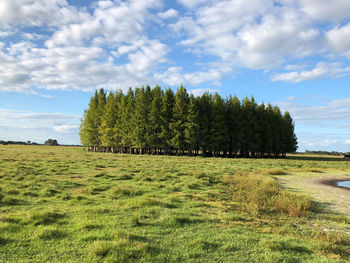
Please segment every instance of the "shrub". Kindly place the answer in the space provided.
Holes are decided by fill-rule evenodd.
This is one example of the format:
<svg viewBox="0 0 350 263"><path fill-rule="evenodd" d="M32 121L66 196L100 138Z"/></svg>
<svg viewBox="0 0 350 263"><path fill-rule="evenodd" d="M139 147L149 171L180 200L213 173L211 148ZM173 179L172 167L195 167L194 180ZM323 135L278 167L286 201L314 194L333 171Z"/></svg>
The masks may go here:
<svg viewBox="0 0 350 263"><path fill-rule="evenodd" d="M98 257L103 257L107 255L111 248L112 247L111 242L103 241L95 241L92 245L91 249L90 250L90 255Z"/></svg>
<svg viewBox="0 0 350 263"><path fill-rule="evenodd" d="M141 225L140 218L138 214L134 214L132 218L131 225L134 227L139 226Z"/></svg>
<svg viewBox="0 0 350 263"><path fill-rule="evenodd" d="M46 225L51 224L56 222L60 219L64 217L65 216L61 214L56 212L50 211L34 211L30 213L29 218L31 222L35 225Z"/></svg>
<svg viewBox="0 0 350 263"><path fill-rule="evenodd" d="M307 197L284 191L280 187L279 183L274 179L267 176L247 174L239 174L237 175L224 177L223 182L230 188L233 200L241 204L246 210L255 214L259 214L261 212L282 212L294 216L305 216L307 212L311 209L312 204L310 199Z"/></svg>
<svg viewBox="0 0 350 263"><path fill-rule="evenodd" d="M278 168L276 169L271 169L266 171L266 174L269 175L288 175L288 172L282 169L278 169Z"/></svg>
<svg viewBox="0 0 350 263"><path fill-rule="evenodd" d="M143 258L149 253L155 252L150 245L146 242L133 241L125 239L121 239L117 241L95 241L92 245L89 252L89 256L98 260L98 261L102 259L107 262L133 262L137 261L138 262Z"/></svg>
<svg viewBox="0 0 350 263"><path fill-rule="evenodd" d="M142 195L143 193L141 190L131 186L127 185L121 185L113 188L112 192L113 196L121 197L122 196L135 196Z"/></svg>
<svg viewBox="0 0 350 263"><path fill-rule="evenodd" d="M98 186L90 185L86 187L83 190L84 193L94 195L98 194L108 189L110 187L106 186Z"/></svg>
<svg viewBox="0 0 350 263"><path fill-rule="evenodd" d="M39 239L46 240L58 239L64 237L64 233L59 230L55 228L44 228L39 232L37 236Z"/></svg>

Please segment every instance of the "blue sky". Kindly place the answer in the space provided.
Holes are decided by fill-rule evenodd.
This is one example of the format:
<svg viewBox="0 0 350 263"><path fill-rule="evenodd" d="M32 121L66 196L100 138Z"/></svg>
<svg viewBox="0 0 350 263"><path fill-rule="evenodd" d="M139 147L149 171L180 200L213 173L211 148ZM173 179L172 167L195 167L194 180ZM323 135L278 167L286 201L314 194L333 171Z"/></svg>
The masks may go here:
<svg viewBox="0 0 350 263"><path fill-rule="evenodd" d="M108 90L125 89L132 87L160 84L175 89L182 84L192 93L199 95L206 91L218 92L224 97L232 94L242 98L253 95L258 102L270 102L291 113L294 120L300 151L309 150L350 151L350 62L350 1L338 0L224 0L179 0L173 1L157 0L93 1L71 0L0 0L0 140L28 140L41 143L50 138L56 138L60 144L78 144L80 119L94 90L102 87Z"/></svg>

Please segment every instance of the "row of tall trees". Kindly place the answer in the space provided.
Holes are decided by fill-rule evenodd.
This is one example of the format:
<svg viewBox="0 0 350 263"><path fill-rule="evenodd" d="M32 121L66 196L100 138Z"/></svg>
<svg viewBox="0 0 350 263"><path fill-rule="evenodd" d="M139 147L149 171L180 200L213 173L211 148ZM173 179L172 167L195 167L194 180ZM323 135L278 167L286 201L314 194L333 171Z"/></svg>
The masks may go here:
<svg viewBox="0 0 350 263"><path fill-rule="evenodd" d="M89 146L89 150L141 154L145 153L154 154L166 154L239 157L245 157L284 156L286 152L295 152L297 148L297 141L294 131L294 123L288 111L282 115L280 109L276 106L262 104L258 105L253 98L244 98L241 102L236 96L223 99L217 92L213 95L208 93L196 97L192 94L189 94L182 85L175 94L170 88L163 91L159 85L153 88L147 87L131 89L125 94L121 91L107 93L102 89L95 92L82 119L80 130L81 144Z"/></svg>

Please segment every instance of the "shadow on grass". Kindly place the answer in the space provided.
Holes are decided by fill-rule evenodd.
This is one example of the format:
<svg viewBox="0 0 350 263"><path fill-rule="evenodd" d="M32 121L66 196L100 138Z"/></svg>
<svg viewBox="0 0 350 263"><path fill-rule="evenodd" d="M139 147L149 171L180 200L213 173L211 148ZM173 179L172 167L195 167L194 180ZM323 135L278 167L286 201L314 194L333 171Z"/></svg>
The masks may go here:
<svg viewBox="0 0 350 263"><path fill-rule="evenodd" d="M2 237L0 237L0 246L3 246L10 242L11 241Z"/></svg>
<svg viewBox="0 0 350 263"><path fill-rule="evenodd" d="M338 157L314 156L288 156L285 158L291 160L308 161L313 161L326 162L324 161L331 162L349 162L350 164L350 159L342 158L343 157Z"/></svg>
<svg viewBox="0 0 350 263"><path fill-rule="evenodd" d="M340 214L336 212L335 212L331 209L332 203L326 202L322 202L312 201L312 212L313 212L317 214Z"/></svg>

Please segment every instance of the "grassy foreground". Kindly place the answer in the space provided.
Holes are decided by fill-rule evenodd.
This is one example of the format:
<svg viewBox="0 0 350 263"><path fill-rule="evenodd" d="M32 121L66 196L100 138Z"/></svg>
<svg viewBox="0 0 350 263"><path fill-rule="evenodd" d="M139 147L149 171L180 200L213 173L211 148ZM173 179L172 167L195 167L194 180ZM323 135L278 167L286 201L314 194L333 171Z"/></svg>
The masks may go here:
<svg viewBox="0 0 350 263"><path fill-rule="evenodd" d="M193 157L144 156L91 153L80 148L29 146L0 146L0 262L197 262L350 262L349 218L324 212L306 196L299 196L281 189L274 177L301 172L318 173L327 170L349 170L349 163L337 158L303 157L293 156L287 159L224 159Z"/></svg>

